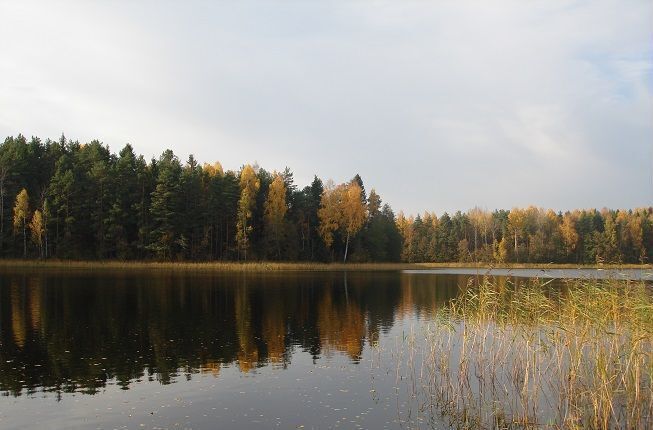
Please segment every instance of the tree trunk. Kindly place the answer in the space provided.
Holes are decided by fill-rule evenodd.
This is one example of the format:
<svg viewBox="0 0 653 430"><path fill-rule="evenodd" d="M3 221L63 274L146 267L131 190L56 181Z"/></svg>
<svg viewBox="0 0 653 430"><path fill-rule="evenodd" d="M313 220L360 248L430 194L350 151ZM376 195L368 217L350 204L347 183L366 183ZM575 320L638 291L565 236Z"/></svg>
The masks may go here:
<svg viewBox="0 0 653 430"><path fill-rule="evenodd" d="M24 252L23 257L26 258L26 220L24 217L23 222L23 236Z"/></svg>
<svg viewBox="0 0 653 430"><path fill-rule="evenodd" d="M515 230L514 237L514 243L515 259L517 263L518 248L517 237L517 233Z"/></svg>
<svg viewBox="0 0 653 430"><path fill-rule="evenodd" d="M346 240L346 244L344 256L343 263L346 263L348 251L349 239L349 234L348 232Z"/></svg>

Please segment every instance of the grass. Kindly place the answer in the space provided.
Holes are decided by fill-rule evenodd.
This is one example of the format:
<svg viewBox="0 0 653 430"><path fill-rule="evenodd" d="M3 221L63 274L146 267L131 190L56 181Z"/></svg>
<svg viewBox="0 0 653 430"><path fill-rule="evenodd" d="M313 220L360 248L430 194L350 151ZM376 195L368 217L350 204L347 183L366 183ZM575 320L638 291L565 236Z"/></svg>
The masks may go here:
<svg viewBox="0 0 653 430"><path fill-rule="evenodd" d="M569 281L567 288L551 291L540 280L517 284L485 278L479 281L471 280L465 292L438 313L422 332L413 332L405 337L397 354L397 380L403 382L409 409L425 422L435 423L440 419L453 428L597 428L653 428L653 290L644 284L624 281Z"/></svg>
<svg viewBox="0 0 653 430"><path fill-rule="evenodd" d="M393 271L409 269L418 269L422 267L414 264L394 263L328 263L280 262L165 262L143 261L87 261L65 260L0 260L0 269L33 269L31 268L74 270L147 270L205 272L258 272L281 271L341 271L345 270L356 271Z"/></svg>
<svg viewBox="0 0 653 430"><path fill-rule="evenodd" d="M175 271L256 272L279 271L386 271L430 269L443 268L477 268L485 270L492 268L527 268L571 269L581 267L586 267L625 269L631 268L642 269L653 269L653 265L599 265L549 264L508 264L500 265L480 263L337 263L285 262L167 262L145 261L125 261L107 260L103 261L91 260L86 261L72 260L0 260L0 269L42 268L47 269L76 269L97 270L101 269L116 270L160 270Z"/></svg>

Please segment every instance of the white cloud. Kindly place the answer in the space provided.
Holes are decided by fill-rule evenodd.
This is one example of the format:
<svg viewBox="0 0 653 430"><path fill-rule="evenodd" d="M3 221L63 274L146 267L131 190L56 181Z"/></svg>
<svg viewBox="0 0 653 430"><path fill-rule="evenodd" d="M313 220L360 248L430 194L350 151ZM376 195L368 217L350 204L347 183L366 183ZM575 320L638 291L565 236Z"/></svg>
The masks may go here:
<svg viewBox="0 0 653 430"><path fill-rule="evenodd" d="M650 165L640 161L650 156L653 128L653 5L646 1L521 2L324 2L296 3L149 3L83 2L53 3L3 2L0 55L0 135L22 133L56 138L61 131L85 141L97 137L116 149L128 141L149 157L171 146L183 159L192 151L200 161L218 160L232 170L254 159L270 170L291 166L300 185L311 180L313 173L341 181L358 173L395 208L409 211L466 209L478 205L490 208L534 204L563 209L577 206L624 207L650 204L653 193Z"/></svg>

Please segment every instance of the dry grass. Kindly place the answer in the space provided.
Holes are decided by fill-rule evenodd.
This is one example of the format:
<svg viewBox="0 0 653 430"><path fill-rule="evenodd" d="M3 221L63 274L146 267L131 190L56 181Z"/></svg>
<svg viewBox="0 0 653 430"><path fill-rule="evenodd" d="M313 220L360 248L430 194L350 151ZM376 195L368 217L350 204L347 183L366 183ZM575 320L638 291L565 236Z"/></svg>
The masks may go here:
<svg viewBox="0 0 653 430"><path fill-rule="evenodd" d="M414 264L392 263L349 263L345 264L339 263L308 263L298 262L294 263L280 262L184 262L110 261L38 260L0 260L0 270L17 269L49 269L72 270L129 270L203 272L258 272L281 271L392 271L411 269L418 269L424 267Z"/></svg>
<svg viewBox="0 0 653 430"><path fill-rule="evenodd" d="M453 428L592 428L596 429L629 428L653 428L653 290L644 284L622 281L592 282L571 280L568 289L550 292L539 281L517 286L508 282L500 284L487 278L469 286L464 294L438 313L434 322L428 324L423 331L412 333L405 337L397 355L397 381L403 381L409 410L433 427L442 422Z"/></svg>
<svg viewBox="0 0 653 430"><path fill-rule="evenodd" d="M167 262L145 261L118 261L112 260L102 261L52 260L0 260L0 269L29 269L34 268L45 269L128 270L149 270L213 272L256 272L279 271L388 271L430 269L437 268L477 268L485 271L494 268L510 268L514 269L523 268L572 269L582 267L588 268L597 267L605 269L627 269L631 268L640 269L651 269L653 265L586 265L582 266L570 264L516 264L494 265L478 263L330 263L290 262Z"/></svg>

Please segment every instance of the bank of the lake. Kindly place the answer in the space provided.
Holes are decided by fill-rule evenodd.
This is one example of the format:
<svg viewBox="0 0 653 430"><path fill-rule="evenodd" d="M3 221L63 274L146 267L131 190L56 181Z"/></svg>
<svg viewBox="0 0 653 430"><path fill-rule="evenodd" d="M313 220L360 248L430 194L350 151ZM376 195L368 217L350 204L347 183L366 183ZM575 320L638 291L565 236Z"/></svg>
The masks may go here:
<svg viewBox="0 0 653 430"><path fill-rule="evenodd" d="M267 261L245 262L223 262L219 261L203 262L138 261L96 260L61 260L55 259L39 260L6 259L0 261L0 270L7 269L48 269L129 270L203 271L222 272L258 272L281 271L313 271L317 272L340 271L390 271L413 270L446 269L470 269L484 271L496 269L507 270L516 269L537 270L560 269L648 270L653 270L653 264L606 264L588 265L576 264L486 263L460 263L456 262L440 263L334 263L308 262L279 262Z"/></svg>

